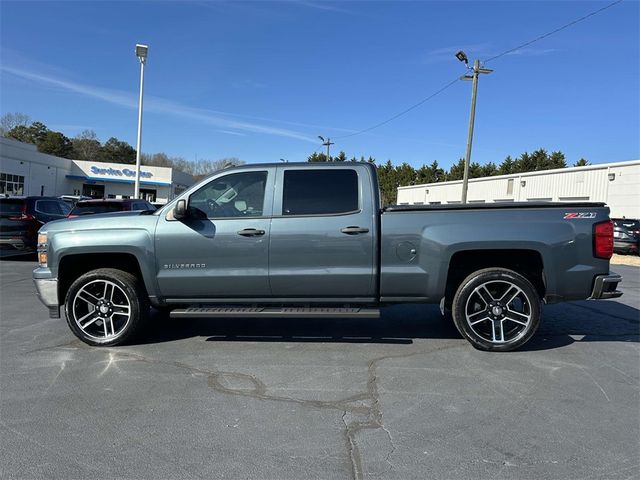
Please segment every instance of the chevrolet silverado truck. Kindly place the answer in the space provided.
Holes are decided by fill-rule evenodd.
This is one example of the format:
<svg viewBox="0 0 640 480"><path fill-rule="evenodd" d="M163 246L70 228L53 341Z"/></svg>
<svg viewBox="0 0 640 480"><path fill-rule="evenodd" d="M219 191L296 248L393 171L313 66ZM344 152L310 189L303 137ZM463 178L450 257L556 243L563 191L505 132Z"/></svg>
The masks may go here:
<svg viewBox="0 0 640 480"><path fill-rule="evenodd" d="M442 312L449 311L460 334L479 350L506 351L518 348L531 338L540 323L542 304L571 300L616 298L623 294L615 288L622 278L608 269L613 247L613 228L608 207L600 203L529 203L459 204L443 206L406 205L381 207L376 168L369 163L263 164L242 166L221 171L189 189L158 211L109 213L50 222L38 232L38 266L33 273L38 295L55 319L63 306L71 331L86 344L112 346L127 341L142 328L152 307L169 311L173 318L215 317L378 318L383 306L401 303L439 303Z"/></svg>

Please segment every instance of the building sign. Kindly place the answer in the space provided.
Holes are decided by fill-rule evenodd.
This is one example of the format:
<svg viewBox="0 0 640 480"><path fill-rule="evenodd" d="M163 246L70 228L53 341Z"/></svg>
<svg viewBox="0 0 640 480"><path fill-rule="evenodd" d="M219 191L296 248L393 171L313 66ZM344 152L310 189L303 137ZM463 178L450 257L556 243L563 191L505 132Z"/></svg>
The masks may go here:
<svg viewBox="0 0 640 480"><path fill-rule="evenodd" d="M102 168L95 166L91 166L90 169L93 174L99 175L103 175L117 177L135 177L137 171L126 168L120 169L108 167L110 168ZM140 170L140 178L150 178L153 176L152 172Z"/></svg>

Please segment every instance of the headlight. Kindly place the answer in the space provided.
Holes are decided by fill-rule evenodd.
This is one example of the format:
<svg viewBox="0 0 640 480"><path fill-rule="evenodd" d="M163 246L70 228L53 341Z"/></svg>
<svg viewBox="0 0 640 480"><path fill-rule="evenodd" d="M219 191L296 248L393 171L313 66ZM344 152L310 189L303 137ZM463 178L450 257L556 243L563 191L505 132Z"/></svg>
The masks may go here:
<svg viewBox="0 0 640 480"><path fill-rule="evenodd" d="M47 267L48 255L48 240L47 233L39 233L38 235L37 244L38 262L41 267Z"/></svg>

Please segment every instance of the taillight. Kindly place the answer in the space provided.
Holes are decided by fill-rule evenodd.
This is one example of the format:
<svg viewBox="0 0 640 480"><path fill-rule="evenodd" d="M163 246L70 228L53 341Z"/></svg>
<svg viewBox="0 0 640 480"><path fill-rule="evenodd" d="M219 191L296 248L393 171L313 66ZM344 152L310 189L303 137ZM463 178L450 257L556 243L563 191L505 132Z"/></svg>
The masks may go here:
<svg viewBox="0 0 640 480"><path fill-rule="evenodd" d="M35 218L33 215L29 214L22 213L22 215L9 217L9 220L30 221L35 220Z"/></svg>
<svg viewBox="0 0 640 480"><path fill-rule="evenodd" d="M33 215L27 213L27 205L25 202L22 206L22 207L20 215L13 216L9 217L9 220L24 221L31 221L36 219Z"/></svg>
<svg viewBox="0 0 640 480"><path fill-rule="evenodd" d="M612 257L613 253L614 240L613 239L613 233L614 229L613 222L609 220L595 224L594 227L594 256L598 258L609 259Z"/></svg>

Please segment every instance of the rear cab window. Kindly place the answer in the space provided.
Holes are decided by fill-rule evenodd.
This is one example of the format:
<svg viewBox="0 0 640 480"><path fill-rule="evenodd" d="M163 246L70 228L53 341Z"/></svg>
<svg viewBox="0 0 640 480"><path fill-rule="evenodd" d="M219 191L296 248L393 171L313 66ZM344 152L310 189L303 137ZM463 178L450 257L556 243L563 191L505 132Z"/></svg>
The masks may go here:
<svg viewBox="0 0 640 480"><path fill-rule="evenodd" d="M358 174L354 169L317 169L313 170L305 169L303 170L288 170L284 172L282 207L282 215L286 216L299 215L335 215L359 212L359 197Z"/></svg>

